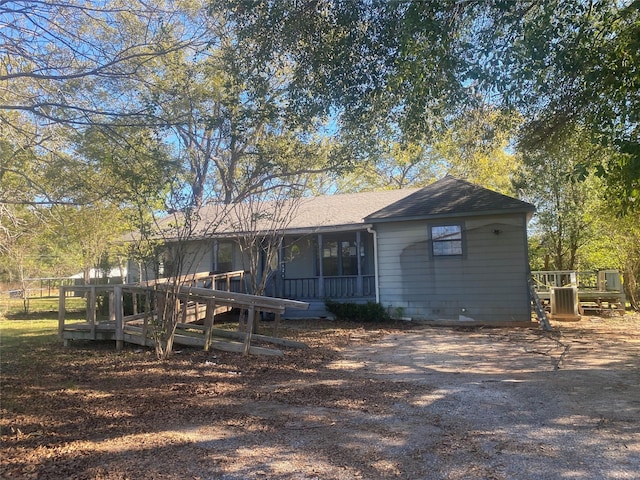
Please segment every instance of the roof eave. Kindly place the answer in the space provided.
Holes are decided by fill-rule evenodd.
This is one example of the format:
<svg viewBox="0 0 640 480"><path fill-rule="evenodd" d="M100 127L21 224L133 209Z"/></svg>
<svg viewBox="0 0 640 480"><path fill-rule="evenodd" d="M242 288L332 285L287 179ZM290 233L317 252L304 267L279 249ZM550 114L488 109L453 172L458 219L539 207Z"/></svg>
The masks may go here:
<svg viewBox="0 0 640 480"><path fill-rule="evenodd" d="M349 224L329 226L304 227L284 229L278 233L285 235L309 235L327 233L337 233L353 231L361 231L371 227L372 223L360 223L356 224ZM165 239L166 242L173 243L183 240L188 241L202 241L212 239L233 239L248 235L267 235L275 232L269 231L262 231L257 233L247 232L214 232L209 235L204 236L200 235L184 239L170 238Z"/></svg>
<svg viewBox="0 0 640 480"><path fill-rule="evenodd" d="M473 217L499 215L512 214L526 214L529 221L535 210L522 208L523 209L501 210L493 210L470 212L451 212L445 213L413 216L409 216L378 218L366 217L365 221L372 224L381 223L387 223L407 221L432 220L447 218Z"/></svg>

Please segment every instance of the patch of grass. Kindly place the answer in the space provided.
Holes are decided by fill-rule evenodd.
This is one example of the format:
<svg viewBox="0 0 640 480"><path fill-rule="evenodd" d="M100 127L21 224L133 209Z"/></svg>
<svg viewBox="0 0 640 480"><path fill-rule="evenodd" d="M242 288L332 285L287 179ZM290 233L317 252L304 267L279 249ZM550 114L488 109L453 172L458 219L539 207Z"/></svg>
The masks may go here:
<svg viewBox="0 0 640 480"><path fill-rule="evenodd" d="M48 318L53 314L57 315L60 300L56 297L47 297L43 298L37 297L29 298L29 313L25 315L24 308L23 299L17 298L3 298L0 302L0 316L4 315L6 318L25 319L35 319L42 318L43 314ZM77 312L86 309L86 299L79 297L66 297L65 308L67 312Z"/></svg>
<svg viewBox="0 0 640 480"><path fill-rule="evenodd" d="M0 352L3 357L10 351L21 348L36 348L48 344L57 342L58 324L57 319L39 319L19 320L0 318Z"/></svg>
<svg viewBox="0 0 640 480"><path fill-rule="evenodd" d="M22 299L3 299L0 311L0 354L3 356L16 349L35 348L57 342L58 320L58 298L31 298L30 303L30 310L28 314L24 313L23 303ZM83 298L68 297L66 303L66 319L83 318L84 314L85 302Z"/></svg>

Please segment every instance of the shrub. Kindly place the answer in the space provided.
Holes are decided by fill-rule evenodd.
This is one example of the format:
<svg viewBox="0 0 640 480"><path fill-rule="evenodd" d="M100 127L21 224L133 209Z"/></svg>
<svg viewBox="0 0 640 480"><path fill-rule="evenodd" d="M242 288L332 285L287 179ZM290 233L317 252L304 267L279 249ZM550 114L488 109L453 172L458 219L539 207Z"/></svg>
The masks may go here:
<svg viewBox="0 0 640 480"><path fill-rule="evenodd" d="M366 322L386 321L390 318L388 313L382 305L370 301L366 303L362 304L346 302L345 303L329 300L325 300L325 304L328 311L336 316L337 319L342 320Z"/></svg>

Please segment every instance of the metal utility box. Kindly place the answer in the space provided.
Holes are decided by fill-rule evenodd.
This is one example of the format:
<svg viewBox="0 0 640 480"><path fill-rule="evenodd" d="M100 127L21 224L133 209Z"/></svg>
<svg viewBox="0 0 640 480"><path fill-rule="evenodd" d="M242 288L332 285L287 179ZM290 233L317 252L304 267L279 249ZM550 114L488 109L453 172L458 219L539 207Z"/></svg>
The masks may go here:
<svg viewBox="0 0 640 480"><path fill-rule="evenodd" d="M576 286L571 286L569 287L555 287L551 288L551 314L554 319L565 320L580 320L578 294Z"/></svg>

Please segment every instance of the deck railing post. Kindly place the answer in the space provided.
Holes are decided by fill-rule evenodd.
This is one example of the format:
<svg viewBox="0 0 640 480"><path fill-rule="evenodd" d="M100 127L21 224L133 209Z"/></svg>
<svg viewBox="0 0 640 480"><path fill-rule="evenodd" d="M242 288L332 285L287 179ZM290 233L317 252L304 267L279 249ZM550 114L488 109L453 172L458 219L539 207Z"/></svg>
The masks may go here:
<svg viewBox="0 0 640 480"><path fill-rule="evenodd" d="M139 313L138 308L138 295L136 291L133 291L131 292L132 296L132 302L133 314L136 315Z"/></svg>
<svg viewBox="0 0 640 480"><path fill-rule="evenodd" d="M211 337L215 314L215 300L208 300L206 303L206 311L204 321L205 330L204 333L205 337L204 342L204 350L207 351L210 349L211 341Z"/></svg>
<svg viewBox="0 0 640 480"><path fill-rule="evenodd" d="M114 308L116 331L116 350L122 350L124 345L124 339L123 318L124 314L123 309L123 291L121 286L114 286L113 292L114 302Z"/></svg>
<svg viewBox="0 0 640 480"><path fill-rule="evenodd" d="M248 313L246 333L243 351L243 355L246 356L249 354L252 334L256 311L254 306L252 304L248 309Z"/></svg>
<svg viewBox="0 0 640 480"><path fill-rule="evenodd" d="M65 319L65 314L66 306L65 308L66 294L66 287L62 286L59 289L59 301L58 324L58 334L60 339L64 339L63 338Z"/></svg>
<svg viewBox="0 0 640 480"><path fill-rule="evenodd" d="M277 335L279 331L280 324L281 318L281 313L279 312L278 311L275 315L274 329L275 335Z"/></svg>
<svg viewBox="0 0 640 480"><path fill-rule="evenodd" d="M115 305L115 290L113 289L109 289L108 291L109 307L109 321L111 322L115 322L116 318Z"/></svg>
<svg viewBox="0 0 640 480"><path fill-rule="evenodd" d="M151 305L152 305L151 298L153 290L147 289L145 296L145 314L143 322L142 334L144 343L145 346L147 344L148 332L148 327L149 319L154 315Z"/></svg>
<svg viewBox="0 0 640 480"><path fill-rule="evenodd" d="M87 322L90 324L91 334L92 337L95 341L96 337L96 286L91 286L89 290L89 297L87 309Z"/></svg>

